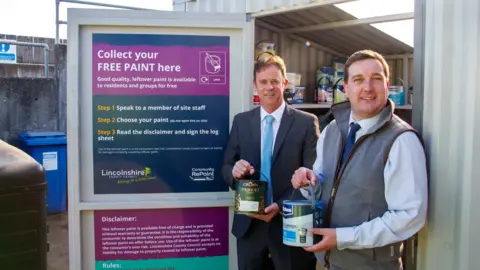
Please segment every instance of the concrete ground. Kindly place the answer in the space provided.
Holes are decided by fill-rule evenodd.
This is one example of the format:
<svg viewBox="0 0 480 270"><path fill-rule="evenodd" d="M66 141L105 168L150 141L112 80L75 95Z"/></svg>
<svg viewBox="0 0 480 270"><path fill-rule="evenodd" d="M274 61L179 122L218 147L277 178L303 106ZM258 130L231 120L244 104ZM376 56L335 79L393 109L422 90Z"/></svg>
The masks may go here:
<svg viewBox="0 0 480 270"><path fill-rule="evenodd" d="M47 270L69 270L68 261L68 216L65 214L59 214L57 215L50 215L46 218L49 225L48 241L50 245L47 259L48 265Z"/></svg>
<svg viewBox="0 0 480 270"><path fill-rule="evenodd" d="M69 270L68 261L68 216L65 214L59 214L57 215L51 215L47 217L47 221L49 225L49 229L48 240L50 244L50 249L48 255L48 265L47 270ZM323 270L322 266L318 265L316 270Z"/></svg>

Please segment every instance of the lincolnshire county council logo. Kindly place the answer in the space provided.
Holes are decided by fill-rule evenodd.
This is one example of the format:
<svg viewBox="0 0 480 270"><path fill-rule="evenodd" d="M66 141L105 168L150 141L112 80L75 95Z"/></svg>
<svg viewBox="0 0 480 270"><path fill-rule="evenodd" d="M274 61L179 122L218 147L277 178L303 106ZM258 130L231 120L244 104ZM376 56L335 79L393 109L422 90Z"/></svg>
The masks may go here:
<svg viewBox="0 0 480 270"><path fill-rule="evenodd" d="M152 172L150 168L146 167L142 170L137 169L123 170L125 169L117 170L101 170L101 176L108 177L109 179L113 179L117 180L119 184L129 184L131 183L144 181L156 179L156 177L152 176Z"/></svg>
<svg viewBox="0 0 480 270"><path fill-rule="evenodd" d="M145 170L145 177L146 177L151 174L151 169L147 167L146 166L144 172Z"/></svg>

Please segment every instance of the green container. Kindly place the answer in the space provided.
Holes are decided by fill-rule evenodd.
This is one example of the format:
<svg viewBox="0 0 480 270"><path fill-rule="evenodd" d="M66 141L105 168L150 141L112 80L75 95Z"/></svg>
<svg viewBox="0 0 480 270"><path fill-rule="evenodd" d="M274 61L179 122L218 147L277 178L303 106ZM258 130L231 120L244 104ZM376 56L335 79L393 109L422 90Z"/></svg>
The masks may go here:
<svg viewBox="0 0 480 270"><path fill-rule="evenodd" d="M267 196L267 191L268 187L267 182L259 180L237 180L235 184L235 212L238 214L265 214L265 204Z"/></svg>

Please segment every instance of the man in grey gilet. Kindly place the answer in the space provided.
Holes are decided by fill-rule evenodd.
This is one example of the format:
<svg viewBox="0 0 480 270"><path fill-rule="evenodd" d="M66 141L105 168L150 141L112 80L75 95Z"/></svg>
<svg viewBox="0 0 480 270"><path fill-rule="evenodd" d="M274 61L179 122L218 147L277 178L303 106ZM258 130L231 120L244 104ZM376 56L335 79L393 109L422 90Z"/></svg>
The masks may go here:
<svg viewBox="0 0 480 270"><path fill-rule="evenodd" d="M398 270L403 269L401 260L402 242L417 233L425 224L427 208L427 175L425 154L421 138L413 128L394 114L394 103L388 98L389 76L389 69L384 57L368 49L352 54L345 64L345 91L348 101L333 105L331 111L334 118L322 132L317 144L317 159L312 170L305 168L299 168L292 177L292 185L301 191L307 199L312 199L308 186L310 182L315 188L315 198L323 202L325 213L325 229L317 229L312 232L323 236L322 241L305 249L316 253L318 259L325 259L325 267L331 270Z"/></svg>

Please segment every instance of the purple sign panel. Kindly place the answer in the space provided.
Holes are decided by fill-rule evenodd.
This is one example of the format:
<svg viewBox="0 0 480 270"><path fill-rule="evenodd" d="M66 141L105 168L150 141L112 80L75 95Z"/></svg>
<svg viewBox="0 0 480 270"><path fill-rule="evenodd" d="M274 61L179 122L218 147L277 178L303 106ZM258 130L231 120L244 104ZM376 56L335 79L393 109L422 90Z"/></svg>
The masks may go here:
<svg viewBox="0 0 480 270"><path fill-rule="evenodd" d="M92 36L93 43L92 76L93 130L94 194L184 193L189 192L226 192L230 189L222 179L221 172L224 149L228 141L229 127L229 99L230 83L229 56L230 40L227 36L130 34L96 34Z"/></svg>
<svg viewBox="0 0 480 270"><path fill-rule="evenodd" d="M227 57L228 49L224 46L213 46L198 48L194 46L165 46L160 48L156 46L142 46L124 47L102 43L94 45L93 64L94 62L93 93L100 95L115 95L119 94L126 95L220 95L228 95L228 66Z"/></svg>
<svg viewBox="0 0 480 270"><path fill-rule="evenodd" d="M149 267L172 266L176 269L188 268L191 262L188 258L194 258L206 266L220 263L224 267L228 267L229 240L228 207L212 207L210 208L156 209L132 210L107 210L95 211L94 218L95 253L97 269L111 265L132 265ZM223 269L217 265L214 269Z"/></svg>

